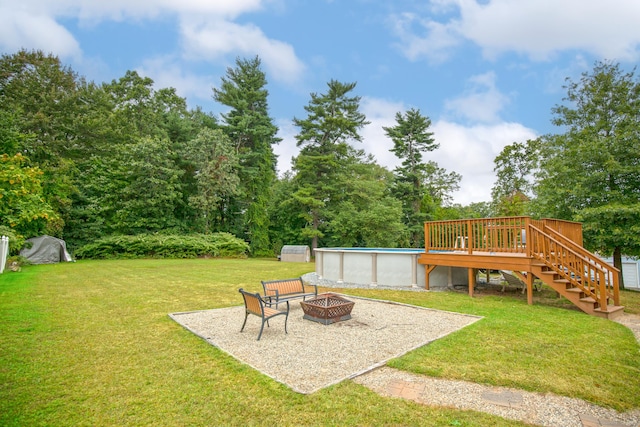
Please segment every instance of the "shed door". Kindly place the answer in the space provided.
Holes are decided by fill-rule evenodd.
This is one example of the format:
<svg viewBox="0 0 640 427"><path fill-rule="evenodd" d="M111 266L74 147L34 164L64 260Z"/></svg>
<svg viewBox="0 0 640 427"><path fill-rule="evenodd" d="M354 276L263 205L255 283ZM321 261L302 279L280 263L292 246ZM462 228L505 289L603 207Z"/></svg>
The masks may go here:
<svg viewBox="0 0 640 427"><path fill-rule="evenodd" d="M640 285L638 273L638 263L634 261L629 262L623 262L622 269L624 279L625 287L626 288L640 289Z"/></svg>

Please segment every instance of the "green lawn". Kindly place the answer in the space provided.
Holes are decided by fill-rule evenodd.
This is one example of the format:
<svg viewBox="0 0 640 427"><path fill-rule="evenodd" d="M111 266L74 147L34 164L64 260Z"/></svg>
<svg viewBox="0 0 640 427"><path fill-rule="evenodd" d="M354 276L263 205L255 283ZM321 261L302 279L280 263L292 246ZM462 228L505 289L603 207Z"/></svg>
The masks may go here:
<svg viewBox="0 0 640 427"><path fill-rule="evenodd" d="M314 269L312 264L282 263L271 260L203 260L160 260L82 261L77 263L27 267L21 272L0 274L0 425L4 426L263 425L435 425L440 426L523 425L484 414L429 407L382 397L349 380L311 395L300 395L233 359L168 319L167 313L241 305L238 287L261 292L260 280L294 277ZM347 293L484 316L482 321L389 363L395 368L431 375L568 395L621 410L640 407L640 349L631 332L623 326L566 308L551 295L543 293L532 307L520 294L469 297L463 293L426 293L357 289ZM639 313L640 296L624 291L622 299L629 311Z"/></svg>

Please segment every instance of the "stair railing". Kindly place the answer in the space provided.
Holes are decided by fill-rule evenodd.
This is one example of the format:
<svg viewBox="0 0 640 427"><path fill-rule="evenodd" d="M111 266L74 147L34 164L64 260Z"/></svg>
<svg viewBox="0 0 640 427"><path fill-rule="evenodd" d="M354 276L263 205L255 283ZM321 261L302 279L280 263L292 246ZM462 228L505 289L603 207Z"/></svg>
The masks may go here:
<svg viewBox="0 0 640 427"><path fill-rule="evenodd" d="M594 254L590 252L583 247L552 228L545 228L546 231L557 239L565 244L578 254L582 256L585 260L596 268L603 271L602 272L607 291L609 297L613 298L615 305L619 305L619 269L610 265Z"/></svg>
<svg viewBox="0 0 640 427"><path fill-rule="evenodd" d="M531 256L541 261L561 277L569 281L571 285L580 289L588 296L594 299L602 309L606 310L609 299L613 300L615 305L619 305L618 269L604 262L596 256L548 226L544 231L530 224L529 229Z"/></svg>

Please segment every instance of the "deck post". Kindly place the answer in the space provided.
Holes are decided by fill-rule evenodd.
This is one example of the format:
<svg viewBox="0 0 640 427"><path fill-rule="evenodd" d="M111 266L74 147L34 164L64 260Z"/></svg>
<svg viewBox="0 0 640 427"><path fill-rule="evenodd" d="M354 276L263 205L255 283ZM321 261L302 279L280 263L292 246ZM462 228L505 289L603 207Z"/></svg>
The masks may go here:
<svg viewBox="0 0 640 427"><path fill-rule="evenodd" d="M532 305L533 303L533 285L534 277L533 275L529 270L526 275L527 298L528 305Z"/></svg>
<svg viewBox="0 0 640 427"><path fill-rule="evenodd" d="M429 282L430 278L430 274L436 267L436 265L429 265L425 264L425 290L429 290L429 286L430 286Z"/></svg>
<svg viewBox="0 0 640 427"><path fill-rule="evenodd" d="M526 216L525 221L525 233L524 237L525 241L524 243L525 253L527 257L531 257L532 255L531 246L531 233L530 229L531 223L531 218Z"/></svg>
<svg viewBox="0 0 640 427"><path fill-rule="evenodd" d="M473 268L468 268L469 296L473 297L474 290L475 284L475 269Z"/></svg>

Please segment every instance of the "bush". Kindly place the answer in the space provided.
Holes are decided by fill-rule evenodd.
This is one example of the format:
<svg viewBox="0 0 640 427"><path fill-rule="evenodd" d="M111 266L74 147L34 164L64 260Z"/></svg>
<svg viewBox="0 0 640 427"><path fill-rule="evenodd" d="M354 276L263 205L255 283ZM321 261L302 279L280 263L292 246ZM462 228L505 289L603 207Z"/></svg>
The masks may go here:
<svg viewBox="0 0 640 427"><path fill-rule="evenodd" d="M102 238L79 248L75 253L76 258L93 259L138 258L187 258L210 257L246 257L249 251L249 247L247 243L228 233L215 233L211 234L179 235L146 234L131 236L113 236Z"/></svg>
<svg viewBox="0 0 640 427"><path fill-rule="evenodd" d="M0 236L5 236L9 238L9 253L12 255L18 255L25 243L25 238L14 230L6 226L0 226Z"/></svg>

